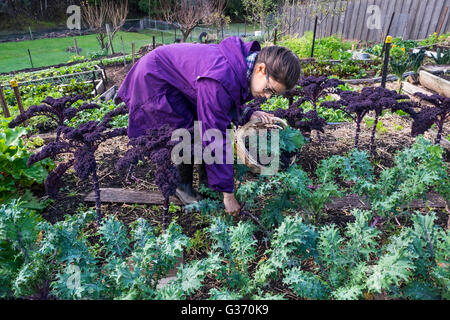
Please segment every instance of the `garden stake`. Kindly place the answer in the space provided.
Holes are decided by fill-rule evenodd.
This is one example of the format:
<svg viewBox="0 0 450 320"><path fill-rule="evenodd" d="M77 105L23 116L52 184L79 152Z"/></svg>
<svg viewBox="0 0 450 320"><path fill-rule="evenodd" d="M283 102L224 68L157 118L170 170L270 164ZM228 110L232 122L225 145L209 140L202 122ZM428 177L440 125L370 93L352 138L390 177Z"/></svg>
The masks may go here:
<svg viewBox="0 0 450 320"><path fill-rule="evenodd" d="M436 40L439 37L441 30L443 24L445 20L446 15L447 17L448 6L446 6L446 7L440 21L438 28L436 32Z"/></svg>
<svg viewBox="0 0 450 320"><path fill-rule="evenodd" d="M25 113L21 97L20 92L18 86L18 84L16 80L11 80L10 83L11 87L13 88L18 105L21 115ZM23 123L25 127L27 127L29 122L25 121Z"/></svg>
<svg viewBox="0 0 450 320"><path fill-rule="evenodd" d="M124 62L124 66L126 66L126 60L125 51L124 44L122 36L121 37L122 50Z"/></svg>
<svg viewBox="0 0 450 320"><path fill-rule="evenodd" d="M315 19L314 28L312 44L311 57L312 59L314 54L314 49L316 33L318 20L318 18L316 15Z"/></svg>
<svg viewBox="0 0 450 320"><path fill-rule="evenodd" d="M28 49L28 53L30 61L32 68L33 70L34 68L34 67L31 55L30 50L31 49Z"/></svg>
<svg viewBox="0 0 450 320"><path fill-rule="evenodd" d="M76 51L77 55L81 55L80 54L76 38L74 36L74 44Z"/></svg>
<svg viewBox="0 0 450 320"><path fill-rule="evenodd" d="M106 29L108 36L111 49L112 54L116 53L114 51L112 40L110 29L110 25L108 24L106 24Z"/></svg>
<svg viewBox="0 0 450 320"><path fill-rule="evenodd" d="M164 44L164 36L162 30L161 32L162 44Z"/></svg>
<svg viewBox="0 0 450 320"><path fill-rule="evenodd" d="M392 41L392 37L391 36L387 36L386 38L385 45L386 49L385 50L385 56L383 68L382 75L381 87L385 88L386 84L386 79L388 71L389 60L391 45Z"/></svg>
<svg viewBox="0 0 450 320"><path fill-rule="evenodd" d="M34 40L32 32L31 27L29 27L29 31L31 40Z"/></svg>
<svg viewBox="0 0 450 320"><path fill-rule="evenodd" d="M3 88L1 84L0 85L0 101L2 105L3 113L3 114L5 118L9 118L10 116L9 110L3 93Z"/></svg>
<svg viewBox="0 0 450 320"><path fill-rule="evenodd" d="M176 26L175 28L174 39L174 43L176 43Z"/></svg>
<svg viewBox="0 0 450 320"><path fill-rule="evenodd" d="M386 32L385 40L386 42L387 36L389 34L392 23L395 13L394 11L391 16L390 22L388 26L388 28ZM385 45L386 43L385 41L383 44L382 50L380 56L381 58L383 55L384 51L386 47Z"/></svg>
<svg viewBox="0 0 450 320"><path fill-rule="evenodd" d="M274 30L274 45L276 45L277 41L277 31L278 31L276 27Z"/></svg>
<svg viewBox="0 0 450 320"><path fill-rule="evenodd" d="M132 42L132 65L134 65L135 61L135 44L136 43Z"/></svg>
<svg viewBox="0 0 450 320"><path fill-rule="evenodd" d="M152 48L155 49L156 45L155 40L155 36L152 36Z"/></svg>

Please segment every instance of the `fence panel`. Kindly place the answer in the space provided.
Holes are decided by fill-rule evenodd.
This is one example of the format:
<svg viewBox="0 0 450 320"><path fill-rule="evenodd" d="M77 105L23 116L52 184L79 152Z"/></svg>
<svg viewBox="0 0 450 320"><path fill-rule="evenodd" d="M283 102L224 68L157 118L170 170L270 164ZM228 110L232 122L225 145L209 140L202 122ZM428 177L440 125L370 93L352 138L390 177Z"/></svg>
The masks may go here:
<svg viewBox="0 0 450 320"><path fill-rule="evenodd" d="M351 39L367 41L381 41L384 34L386 33L392 14L395 13L390 31L390 35L404 38L405 39L424 39L437 30L439 22L446 7L450 5L450 0L353 0L345 1L337 0L335 1L330 1L329 8L339 8L346 3L347 7L345 11L342 15L328 16L317 28L323 36L328 36L332 34L338 34L347 39ZM292 6L289 14L292 15L292 19L299 19L299 23L294 24L290 31L291 35L297 34L301 37L307 31L312 31L314 26L314 17L311 16L311 9L302 5ZM372 5L378 6L380 14L381 29L369 29L367 23L367 19L375 13L366 10ZM450 9L446 16L440 34L450 32Z"/></svg>

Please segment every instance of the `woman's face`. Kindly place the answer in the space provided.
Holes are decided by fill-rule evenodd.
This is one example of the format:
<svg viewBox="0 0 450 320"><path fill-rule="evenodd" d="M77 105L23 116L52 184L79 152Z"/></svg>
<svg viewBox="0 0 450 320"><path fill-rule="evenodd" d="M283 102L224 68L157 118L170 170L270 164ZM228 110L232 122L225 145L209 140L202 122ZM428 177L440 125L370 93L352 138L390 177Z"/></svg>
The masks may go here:
<svg viewBox="0 0 450 320"><path fill-rule="evenodd" d="M274 94L282 94L286 89L285 85L278 82L274 80L271 76L267 74L267 70L264 63L257 63L254 68L251 78L250 83L250 89L253 97L270 98Z"/></svg>

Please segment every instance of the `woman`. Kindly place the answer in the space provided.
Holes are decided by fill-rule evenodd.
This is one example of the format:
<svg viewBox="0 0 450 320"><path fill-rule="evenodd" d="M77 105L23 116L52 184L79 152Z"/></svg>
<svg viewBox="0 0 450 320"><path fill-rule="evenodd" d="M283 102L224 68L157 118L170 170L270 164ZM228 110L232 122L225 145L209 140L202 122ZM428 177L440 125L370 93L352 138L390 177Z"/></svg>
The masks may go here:
<svg viewBox="0 0 450 320"><path fill-rule="evenodd" d="M227 127L233 122L242 124L257 117L270 124L272 115L261 111L255 111L242 105L256 97L270 98L273 94L280 94L296 86L300 73L300 63L297 56L284 47L272 46L262 49L257 41L245 43L238 37L230 37L217 44L192 44L186 43L161 46L141 58L128 73L118 92L118 96L125 102L129 109L128 137L132 138L143 135L147 129L167 124L175 128L191 128L194 121L200 121L202 130L219 129L225 138ZM226 213L235 214L240 211L240 206L234 196L233 164L206 164L206 172L209 187L223 193ZM192 188L192 175L193 165L178 165L181 181L176 193L183 202L188 203L195 201L196 195ZM203 148L209 143L203 141ZM225 154L225 142L223 148Z"/></svg>

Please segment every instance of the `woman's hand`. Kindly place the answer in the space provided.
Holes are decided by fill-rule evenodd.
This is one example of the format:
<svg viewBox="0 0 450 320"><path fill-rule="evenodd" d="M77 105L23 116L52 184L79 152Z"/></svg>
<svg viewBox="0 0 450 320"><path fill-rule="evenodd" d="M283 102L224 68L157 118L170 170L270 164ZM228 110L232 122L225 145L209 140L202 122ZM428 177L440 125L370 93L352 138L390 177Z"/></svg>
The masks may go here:
<svg viewBox="0 0 450 320"><path fill-rule="evenodd" d="M255 111L250 118L250 120L261 119L263 123L271 124L274 123L273 119L274 115L261 111Z"/></svg>
<svg viewBox="0 0 450 320"><path fill-rule="evenodd" d="M223 203L224 201L225 208L225 212L234 216L235 216L238 214L239 214L241 207L234 195L234 193L228 193L224 192L223 194L224 198Z"/></svg>

